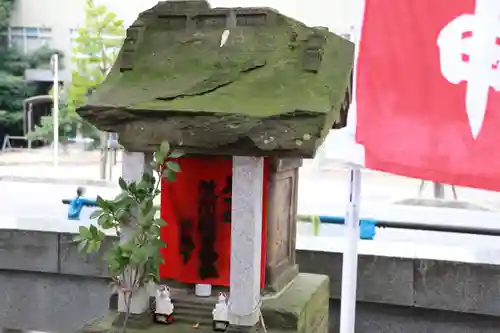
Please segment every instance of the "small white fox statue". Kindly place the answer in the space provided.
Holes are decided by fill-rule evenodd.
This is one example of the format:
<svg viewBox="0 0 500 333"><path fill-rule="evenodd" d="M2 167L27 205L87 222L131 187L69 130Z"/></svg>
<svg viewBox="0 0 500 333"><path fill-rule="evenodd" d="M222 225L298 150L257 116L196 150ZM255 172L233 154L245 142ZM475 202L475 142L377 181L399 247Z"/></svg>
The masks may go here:
<svg viewBox="0 0 500 333"><path fill-rule="evenodd" d="M154 318L157 323L167 324L171 324L173 322L173 318L174 306L171 300L170 295L170 289L166 286L160 286L156 292L155 301L155 309Z"/></svg>
<svg viewBox="0 0 500 333"><path fill-rule="evenodd" d="M213 318L213 330L215 331L222 332L226 331L229 325L229 310L227 302L227 297L223 293L219 293L218 302L215 306L212 312Z"/></svg>

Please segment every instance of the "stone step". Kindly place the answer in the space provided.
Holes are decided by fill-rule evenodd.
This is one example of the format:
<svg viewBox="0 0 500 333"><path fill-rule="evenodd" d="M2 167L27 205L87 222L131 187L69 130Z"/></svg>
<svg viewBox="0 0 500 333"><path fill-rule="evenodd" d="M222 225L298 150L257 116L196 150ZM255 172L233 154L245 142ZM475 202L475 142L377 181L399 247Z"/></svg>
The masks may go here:
<svg viewBox="0 0 500 333"><path fill-rule="evenodd" d="M174 313L178 314L182 314L188 316L198 317L203 318L212 318L212 310L208 311L209 310L202 310L187 308L182 308L174 307Z"/></svg>
<svg viewBox="0 0 500 333"><path fill-rule="evenodd" d="M183 323L191 325L199 324L201 326L212 326L213 321L211 317L196 317L189 315L174 313L174 322Z"/></svg>
<svg viewBox="0 0 500 333"><path fill-rule="evenodd" d="M202 312L207 312L211 313L215 306L215 302L214 304L206 304L188 303L178 300L172 300L172 304L173 303L175 308L178 309L190 309Z"/></svg>
<svg viewBox="0 0 500 333"><path fill-rule="evenodd" d="M214 306L217 302L217 298L216 296L204 297L198 297L193 294L184 291L174 290L171 293L171 297L172 301L175 301L180 302L186 304L193 304L210 306Z"/></svg>

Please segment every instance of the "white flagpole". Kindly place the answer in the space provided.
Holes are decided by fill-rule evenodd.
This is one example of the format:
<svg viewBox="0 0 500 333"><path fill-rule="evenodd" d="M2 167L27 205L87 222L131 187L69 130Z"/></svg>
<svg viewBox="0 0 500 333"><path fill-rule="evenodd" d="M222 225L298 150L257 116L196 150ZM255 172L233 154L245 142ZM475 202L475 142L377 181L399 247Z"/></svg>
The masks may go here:
<svg viewBox="0 0 500 333"><path fill-rule="evenodd" d="M52 116L53 120L53 164L56 169L59 163L59 110L59 64L58 54L54 54L52 57L53 81L53 112Z"/></svg>
<svg viewBox="0 0 500 333"><path fill-rule="evenodd" d="M359 220L359 210L361 186L361 171L359 167L352 166L350 170L349 195L349 201L347 207L345 222L346 234L346 245L343 254L342 279L341 298L340 333L355 333L355 328L356 296L357 284L358 258L358 244L360 235Z"/></svg>
<svg viewBox="0 0 500 333"><path fill-rule="evenodd" d="M346 212L345 223L346 232L345 237L346 241L343 254L342 279L341 296L340 333L355 333L356 304L357 288L358 258L358 248L360 236L359 217L360 219L361 184L362 178L361 167L357 163L350 166L349 199ZM362 160L361 165L364 165L364 148L355 143L355 132L357 119L356 100L356 82L357 62L359 49L357 44L359 43L361 36L361 29L364 18L365 6L365 0L361 0L362 4L357 24L353 27L352 32L351 40L356 43L353 80L353 93L352 100L348 116L346 129L356 147L354 156L356 161L362 154ZM356 155L360 152L360 156Z"/></svg>

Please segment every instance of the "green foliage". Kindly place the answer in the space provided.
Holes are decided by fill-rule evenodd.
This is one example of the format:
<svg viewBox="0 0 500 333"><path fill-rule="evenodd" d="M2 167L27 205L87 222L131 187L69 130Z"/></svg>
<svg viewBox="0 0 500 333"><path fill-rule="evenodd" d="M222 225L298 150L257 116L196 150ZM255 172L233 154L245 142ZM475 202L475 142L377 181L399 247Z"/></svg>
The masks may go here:
<svg viewBox="0 0 500 333"><path fill-rule="evenodd" d="M31 84L27 82L22 78L0 70L0 110L5 111L0 117L0 123L10 125L22 119L22 112L21 114L23 100L33 94L35 87Z"/></svg>
<svg viewBox="0 0 500 333"><path fill-rule="evenodd" d="M29 55L24 55L14 48L8 49L8 42L6 38L9 25L10 17L14 4L15 0L0 0L0 127L3 126L11 133L21 128L22 117L22 104L24 99L34 95L36 90L36 85L24 80L24 73L26 69L33 68L49 68L50 64L50 58L56 51L63 58L62 52L46 47L43 47Z"/></svg>
<svg viewBox="0 0 500 333"><path fill-rule="evenodd" d="M62 51L48 47L48 46L44 45L30 55L28 59L29 67L32 68L48 69L52 69L51 61L53 54L58 54L59 60L59 68L60 70L64 69L64 54Z"/></svg>
<svg viewBox="0 0 500 333"><path fill-rule="evenodd" d="M76 135L75 120L68 113L68 109L66 105L62 99L59 106L59 141L64 144L72 136ZM54 129L53 118L50 114L50 116L45 116L41 118L40 124L35 126L35 130L29 133L28 132L28 137L35 140L42 140L46 142L53 142Z"/></svg>
<svg viewBox="0 0 500 333"><path fill-rule="evenodd" d="M75 66L72 76L72 83L67 89L67 96L61 103L61 108L59 114L60 132L60 139L65 141L70 133L74 133L78 126L83 136L93 138L97 143L101 139L98 131L94 126L80 118L75 111L78 105L82 104L90 92L98 86L104 80L116 57L116 50L120 48L124 38L125 32L123 25L123 21L118 19L116 15L108 10L104 5L96 5L93 0L88 0L85 13L85 25L78 30L72 56L72 61ZM44 139L50 142L53 138L53 121L51 116L44 118L31 136ZM45 50L40 50L36 57L43 58Z"/></svg>
<svg viewBox="0 0 500 333"><path fill-rule="evenodd" d="M78 30L78 34L75 40L75 46L73 50L73 56L72 60L75 65L75 69L72 74L72 84L69 90L68 106L71 112L74 112L79 105L83 104L86 98L90 92L103 82L108 72L114 63L117 53L123 42L125 31L122 20L119 20L115 14L111 12L103 5L95 5L94 0L87 0L87 5L85 15L85 25Z"/></svg>
<svg viewBox="0 0 500 333"><path fill-rule="evenodd" d="M0 0L0 32L4 32L8 29L11 15L14 5L15 0Z"/></svg>
<svg viewBox="0 0 500 333"><path fill-rule="evenodd" d="M155 154L155 158L151 165L152 173L145 172L140 181L127 183L123 178L118 179L121 192L116 198L109 200L98 197L97 204L99 208L91 214L91 219L97 220L97 226L93 224L89 227L81 226L75 240L78 244L79 249L88 253L95 253L99 250L105 238L104 230L115 230L118 234L128 232L133 234L127 234L127 239L118 241L104 254L111 276L115 277L115 284L124 291L134 291L152 281L159 282L159 266L164 262L160 250L166 246L160 238L160 227L167 223L156 216L158 208L154 204L154 200L160 193L159 186L162 180L169 181L175 181L175 174L181 171L179 165L169 159L182 156L182 153L171 149L168 143L164 143Z"/></svg>

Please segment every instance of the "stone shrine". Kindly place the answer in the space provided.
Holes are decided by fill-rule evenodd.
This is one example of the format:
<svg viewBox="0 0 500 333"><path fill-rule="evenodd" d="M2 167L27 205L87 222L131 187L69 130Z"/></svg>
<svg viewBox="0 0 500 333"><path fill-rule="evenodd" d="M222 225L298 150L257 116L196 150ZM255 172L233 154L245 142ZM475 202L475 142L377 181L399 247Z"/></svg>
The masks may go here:
<svg viewBox="0 0 500 333"><path fill-rule="evenodd" d="M328 332L328 277L299 273L295 260L295 243L298 187L298 172L302 158L312 158L330 129L344 126L349 104L354 53L354 44L322 28L312 28L268 8L212 8L205 0L165 1L142 13L129 29L118 58L107 78L78 111L81 116L102 130L119 133L119 141L126 150L123 163L125 180L138 179L156 147L165 140L188 154L177 161L182 166L177 182L162 185L161 214L168 224L161 236L167 244L162 276L170 287L175 319L174 324L159 327L150 320L137 326L137 332L192 332L192 324L198 324L197 329L212 331L211 314L219 293L198 297L194 296L194 285L209 285L219 290L228 290L230 309L230 330L257 330L261 311L269 332ZM117 312L112 310L108 315L86 326L82 332L109 332ZM136 316L149 312L147 307L136 305L131 313Z"/></svg>

